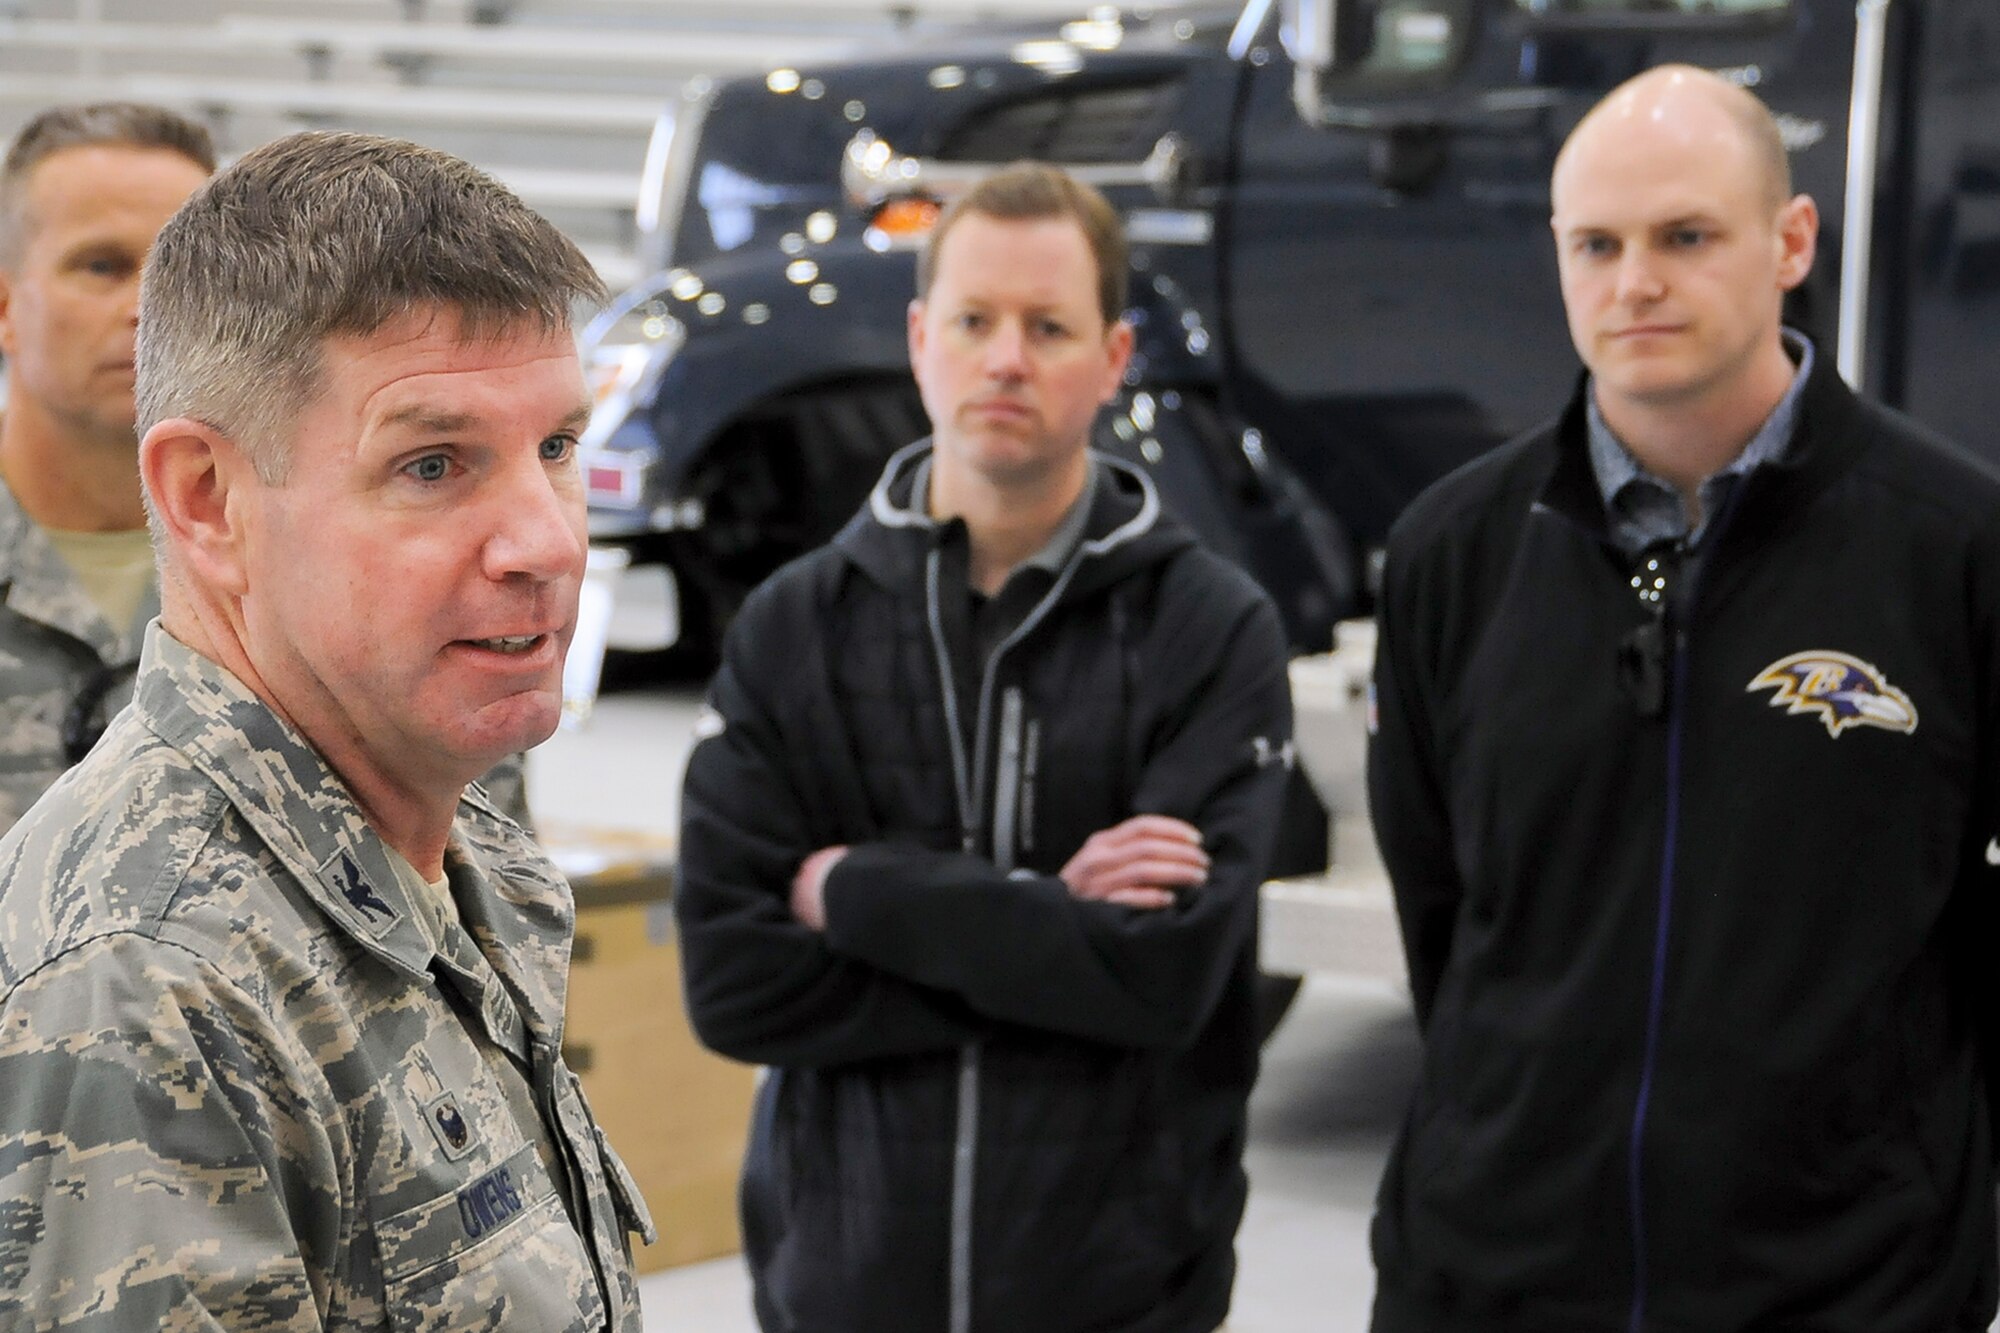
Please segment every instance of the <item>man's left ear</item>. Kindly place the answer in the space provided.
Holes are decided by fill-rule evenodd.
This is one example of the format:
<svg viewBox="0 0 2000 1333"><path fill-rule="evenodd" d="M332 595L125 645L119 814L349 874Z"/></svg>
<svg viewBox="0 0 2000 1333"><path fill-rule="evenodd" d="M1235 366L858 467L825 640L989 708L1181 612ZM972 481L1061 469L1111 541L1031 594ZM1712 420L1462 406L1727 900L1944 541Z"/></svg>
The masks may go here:
<svg viewBox="0 0 2000 1333"><path fill-rule="evenodd" d="M1120 319L1112 324L1106 334L1106 346L1108 357L1106 376L1099 402L1108 403L1117 396L1134 349L1135 335L1133 328L1127 321Z"/></svg>
<svg viewBox="0 0 2000 1333"><path fill-rule="evenodd" d="M1816 204L1808 194L1798 194L1782 206L1778 217L1777 234L1779 245L1779 283L1783 290L1790 291L1802 283L1810 272L1815 258L1819 221Z"/></svg>

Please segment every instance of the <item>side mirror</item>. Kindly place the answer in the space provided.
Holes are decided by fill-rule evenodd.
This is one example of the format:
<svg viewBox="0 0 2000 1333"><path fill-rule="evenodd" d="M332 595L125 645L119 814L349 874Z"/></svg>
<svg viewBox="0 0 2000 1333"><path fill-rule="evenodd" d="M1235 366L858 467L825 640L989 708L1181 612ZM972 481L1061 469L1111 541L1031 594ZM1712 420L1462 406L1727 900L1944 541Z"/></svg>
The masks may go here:
<svg viewBox="0 0 2000 1333"><path fill-rule="evenodd" d="M1294 66L1293 100L1301 118L1309 125L1322 128L1329 122L1322 95L1323 82L1328 74L1361 66L1369 60L1375 39L1376 11L1380 6L1372 0L1283 0L1282 14L1286 45Z"/></svg>
<svg viewBox="0 0 2000 1333"><path fill-rule="evenodd" d="M1293 102L1302 122L1316 128L1324 127L1326 120L1322 87L1324 77L1336 62L1337 0L1283 0L1284 31L1289 34L1289 51L1294 65Z"/></svg>
<svg viewBox="0 0 2000 1333"><path fill-rule="evenodd" d="M1780 30L1798 21L1790 0L1530 0L1521 13L1527 31L1538 34L1563 32L1636 34L1699 33L1750 34Z"/></svg>
<svg viewBox="0 0 2000 1333"><path fill-rule="evenodd" d="M1297 68L1323 74L1333 66L1336 56L1335 40L1337 0L1283 0L1284 29L1290 35L1289 52Z"/></svg>

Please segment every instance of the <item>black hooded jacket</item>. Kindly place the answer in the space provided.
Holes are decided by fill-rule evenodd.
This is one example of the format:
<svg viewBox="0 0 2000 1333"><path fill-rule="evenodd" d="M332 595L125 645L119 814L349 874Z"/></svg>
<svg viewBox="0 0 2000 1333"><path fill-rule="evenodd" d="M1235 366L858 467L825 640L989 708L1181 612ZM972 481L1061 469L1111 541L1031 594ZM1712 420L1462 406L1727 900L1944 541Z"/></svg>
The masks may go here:
<svg viewBox="0 0 2000 1333"><path fill-rule="evenodd" d="M1397 895L1426 1050L1422 1080L1376 1212L1377 1333L1747 1332L1922 1333L1985 1329L1994 1309L1995 1225L1986 1059L1992 1051L2000 818L2000 479L1891 411L1856 399L1822 355L1805 388L1789 454L1748 474L1670 587L1661 630L1633 592L1634 561L1613 545L1586 451L1582 398L1557 422L1463 469L1414 503L1390 538L1376 679L1380 728L1370 755L1373 814Z"/></svg>
<svg viewBox="0 0 2000 1333"><path fill-rule="evenodd" d="M909 495L921 444L896 456L868 504L830 545L792 564L755 592L731 630L685 781L678 906L691 1019L716 1051L773 1066L760 1095L742 1193L759 1320L768 1333L1210 1333L1226 1316L1246 1185L1240 1162L1256 1049L1252 995L1257 898L1290 759L1285 642L1275 610L1247 576L1195 545L1138 470L1105 458L1082 542L1036 606L985 662L972 661L962 524L935 525ZM1202 829L1212 876L1169 909L1144 911L1073 898L1056 873L1088 836L1139 812L1176 816ZM831 844L852 848L827 879L824 935L792 920L788 885L805 856Z"/></svg>

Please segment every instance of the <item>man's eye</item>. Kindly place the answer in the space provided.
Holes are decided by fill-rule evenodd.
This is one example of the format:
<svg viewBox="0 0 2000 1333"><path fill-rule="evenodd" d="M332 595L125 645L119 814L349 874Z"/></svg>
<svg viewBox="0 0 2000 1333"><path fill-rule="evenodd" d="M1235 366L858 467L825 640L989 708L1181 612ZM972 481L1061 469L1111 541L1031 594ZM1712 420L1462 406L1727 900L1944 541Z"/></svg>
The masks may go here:
<svg viewBox="0 0 2000 1333"><path fill-rule="evenodd" d="M1707 233L1697 228L1682 228L1674 230L1668 234L1668 243L1675 248L1691 248L1701 245L1707 238Z"/></svg>
<svg viewBox="0 0 2000 1333"><path fill-rule="evenodd" d="M1051 339L1064 337L1068 331L1064 324L1050 320L1041 320L1035 326L1035 332L1039 337Z"/></svg>
<svg viewBox="0 0 2000 1333"><path fill-rule="evenodd" d="M434 454L421 457L408 464L405 471L419 481L428 482L442 481L448 476L450 469L449 459L443 454Z"/></svg>
<svg viewBox="0 0 2000 1333"><path fill-rule="evenodd" d="M567 435L555 435L547 438L541 442L539 450L541 459L546 462L562 462L567 460L574 451L576 444L574 437Z"/></svg>
<svg viewBox="0 0 2000 1333"><path fill-rule="evenodd" d="M1606 258L1616 254L1617 246L1609 237L1586 237L1577 242L1576 248L1579 253L1588 258Z"/></svg>
<svg viewBox="0 0 2000 1333"><path fill-rule="evenodd" d="M956 321L958 326L963 330L975 332L983 328L986 322L982 315L974 313L967 313L959 316Z"/></svg>

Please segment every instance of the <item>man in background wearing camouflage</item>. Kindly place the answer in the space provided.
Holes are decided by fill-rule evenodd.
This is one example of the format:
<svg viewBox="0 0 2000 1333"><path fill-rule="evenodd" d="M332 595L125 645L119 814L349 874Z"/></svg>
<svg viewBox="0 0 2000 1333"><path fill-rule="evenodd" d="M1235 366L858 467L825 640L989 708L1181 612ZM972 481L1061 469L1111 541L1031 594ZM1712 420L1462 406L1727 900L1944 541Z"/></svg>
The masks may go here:
<svg viewBox="0 0 2000 1333"><path fill-rule="evenodd" d="M9 409L0 419L0 833L4 833L60 774L82 757L130 693L144 627L158 613L159 600L137 469L132 385L140 264L165 219L215 170L214 152L206 129L161 107L111 102L50 108L22 128L0 167L0 354L5 354ZM526 828L529 824L522 756L512 754L480 779L491 799Z"/></svg>
<svg viewBox="0 0 2000 1333"><path fill-rule="evenodd" d="M571 309L602 290L575 247L496 184L452 157L373 136L303 134L254 151L196 195L161 232L144 277L138 360L140 461L161 568L162 618L146 632L132 705L0 844L0 1327L638 1330L628 1233L651 1225L559 1054L573 904L559 875L469 781L554 730L585 555L584 505L574 446L588 403L571 336Z"/></svg>
<svg viewBox="0 0 2000 1333"><path fill-rule="evenodd" d="M133 344L141 263L161 225L214 170L214 155L205 129L160 108L122 103L54 108L32 119L13 143L0 167L0 351L6 358L7 409L0 421L0 833L4 833L101 732L105 718L128 698L144 625L157 613L158 601L137 473L133 391Z"/></svg>

